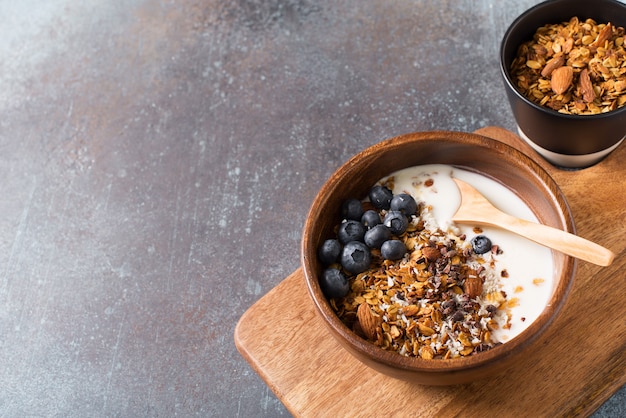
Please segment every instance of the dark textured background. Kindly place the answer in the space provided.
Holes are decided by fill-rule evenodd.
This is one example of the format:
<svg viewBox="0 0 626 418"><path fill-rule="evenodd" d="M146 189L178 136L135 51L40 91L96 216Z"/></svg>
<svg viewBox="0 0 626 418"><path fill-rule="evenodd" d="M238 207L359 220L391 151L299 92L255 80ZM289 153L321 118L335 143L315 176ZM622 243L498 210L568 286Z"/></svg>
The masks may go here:
<svg viewBox="0 0 626 418"><path fill-rule="evenodd" d="M282 416L286 410L237 352L233 342L234 326L244 311L298 267L300 231L309 206L322 183L340 164L358 151L385 138L412 131L437 129L471 131L490 124L515 129L498 70L498 43L510 21L537 1L437 0L352 0L319 2L304 0L167 0L0 1L0 416L163 416ZM597 412L598 417L626 415L626 393L624 388Z"/></svg>

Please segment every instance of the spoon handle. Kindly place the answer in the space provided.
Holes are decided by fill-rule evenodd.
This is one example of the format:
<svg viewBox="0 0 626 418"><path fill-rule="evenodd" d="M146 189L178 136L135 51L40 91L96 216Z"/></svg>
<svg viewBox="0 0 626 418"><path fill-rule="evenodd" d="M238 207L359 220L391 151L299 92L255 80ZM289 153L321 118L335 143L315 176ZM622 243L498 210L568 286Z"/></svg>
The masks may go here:
<svg viewBox="0 0 626 418"><path fill-rule="evenodd" d="M603 266L607 266L611 264L615 256L613 252L608 249L586 239L559 229L513 217L505 213L500 213L496 216L482 222L492 224L526 237L531 240L540 244L557 250L566 254L597 265Z"/></svg>

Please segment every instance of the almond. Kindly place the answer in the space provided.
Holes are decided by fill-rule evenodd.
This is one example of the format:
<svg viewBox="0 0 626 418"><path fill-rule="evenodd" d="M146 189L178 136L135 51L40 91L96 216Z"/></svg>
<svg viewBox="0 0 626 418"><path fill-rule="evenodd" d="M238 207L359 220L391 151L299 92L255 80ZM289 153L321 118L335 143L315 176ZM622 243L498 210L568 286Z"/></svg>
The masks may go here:
<svg viewBox="0 0 626 418"><path fill-rule="evenodd" d="M422 253L427 260L430 261L434 261L441 256L441 253L439 249L434 247L426 247L422 248Z"/></svg>
<svg viewBox="0 0 626 418"><path fill-rule="evenodd" d="M365 336L370 340L375 340L378 327L381 325L382 321L381 317L375 314L371 309L367 303L361 303L357 310L357 318L360 326Z"/></svg>
<svg viewBox="0 0 626 418"><path fill-rule="evenodd" d="M579 78L579 85L581 93L585 102L590 103L594 101L596 97L594 89L590 79L589 73L586 68L581 71Z"/></svg>
<svg viewBox="0 0 626 418"><path fill-rule="evenodd" d="M551 75L554 70L564 65L565 61L564 57L561 55L552 58L547 62L545 66L541 72L542 77L547 77Z"/></svg>
<svg viewBox="0 0 626 418"><path fill-rule="evenodd" d="M464 287L464 292L468 294L470 298L474 298L481 295L483 290L483 284L481 278L476 276L470 276L465 280Z"/></svg>
<svg viewBox="0 0 626 418"><path fill-rule="evenodd" d="M566 92L570 86L572 82L573 78L573 68L569 66L563 66L556 69L552 72L551 83L551 87L553 91L557 94L562 94Z"/></svg>

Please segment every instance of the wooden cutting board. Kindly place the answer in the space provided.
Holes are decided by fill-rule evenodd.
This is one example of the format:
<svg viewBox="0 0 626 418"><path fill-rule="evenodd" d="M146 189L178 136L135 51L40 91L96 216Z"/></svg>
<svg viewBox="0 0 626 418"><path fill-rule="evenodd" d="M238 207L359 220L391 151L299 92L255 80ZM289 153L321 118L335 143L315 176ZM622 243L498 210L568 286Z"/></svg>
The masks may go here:
<svg viewBox="0 0 626 418"><path fill-rule="evenodd" d="M501 128L487 127L476 132L510 144L528 154L545 167L562 189L571 207L578 234L616 252L616 259L610 267L600 267L580 261L573 289L560 317L533 346L537 352L505 372L488 380L450 387L429 387L396 380L369 369L341 348L318 317L305 287L302 270L298 269L246 311L237 324L234 337L239 351L294 416L328 417L393 416L497 416L510 417L570 416L591 413L626 383L626 214L626 146L622 145L605 160L593 167L578 171L559 170L546 163L517 136Z"/></svg>

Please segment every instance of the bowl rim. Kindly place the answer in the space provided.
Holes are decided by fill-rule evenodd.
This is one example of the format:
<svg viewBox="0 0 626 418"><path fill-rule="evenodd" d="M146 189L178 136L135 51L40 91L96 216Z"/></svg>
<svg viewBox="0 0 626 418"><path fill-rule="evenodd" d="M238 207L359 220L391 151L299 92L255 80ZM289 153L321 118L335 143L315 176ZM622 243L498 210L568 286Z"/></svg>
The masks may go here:
<svg viewBox="0 0 626 418"><path fill-rule="evenodd" d="M415 141L426 141L444 138L452 142L481 147L496 148L498 153L507 153L512 155L521 166L526 165L535 176L541 178L541 182L549 192L552 200L556 202L559 208L562 225L567 232L576 233L572 214L564 195L554 180L546 170L525 154L513 147L500 141L477 134L452 131L426 131L408 133L386 139L363 150L349 159L336 170L323 185L314 200L304 224L300 251L303 274L307 289L316 309L335 338L356 357L364 357L381 365L411 372L424 372L434 375L446 373L465 372L483 367L497 360L505 359L524 349L539 337L551 323L565 303L575 278L576 262L574 258L564 255L562 264L563 268L561 273L564 279L559 282L555 288L549 302L537 319L522 332L510 340L489 350L466 357L447 359L426 360L418 357L407 357L391 351L387 351L358 336L341 321L332 309L321 291L314 268L315 262L306 254L317 254L313 247L312 234L307 233L313 229L315 216L329 199L327 191L331 190L338 182L332 180L342 178L356 167L359 161L369 156L381 147L396 148Z"/></svg>
<svg viewBox="0 0 626 418"><path fill-rule="evenodd" d="M499 50L499 65L501 74L508 88L520 99L526 104L538 111L542 112L568 120L600 120L611 117L626 112L626 104L620 107L611 111L597 114L586 115L561 113L555 110L538 104L532 101L522 94L515 85L510 74L508 69L505 64L505 50L511 35L514 31L523 26L523 20L532 14L537 13L545 7L550 6L559 1L564 2L568 0L546 0L541 3L532 6L521 14L509 25L502 38ZM623 7L626 12L626 4L620 2L616 0L601 0ZM547 24L552 22L545 22Z"/></svg>

